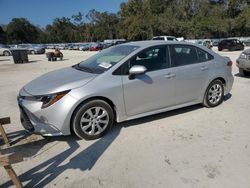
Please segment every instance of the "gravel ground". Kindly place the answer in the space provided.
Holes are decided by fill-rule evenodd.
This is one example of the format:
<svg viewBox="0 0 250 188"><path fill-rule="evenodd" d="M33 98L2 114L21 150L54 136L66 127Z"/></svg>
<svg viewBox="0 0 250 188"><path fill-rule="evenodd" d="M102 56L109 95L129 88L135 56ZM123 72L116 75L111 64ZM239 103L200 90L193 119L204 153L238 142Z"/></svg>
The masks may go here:
<svg viewBox="0 0 250 188"><path fill-rule="evenodd" d="M24 162L13 165L23 184L27 187L89 187L94 188L98 187L117 188L127 187L132 188L142 187L195 188L250 188L250 123L248 119L250 108L250 79L239 75L234 62L241 52L218 52L221 54L230 57L234 63L233 68L235 80L231 95L222 105L210 109L197 105L152 116L123 123L117 125L105 136L98 140L91 141L79 140L73 136L50 137L44 138L38 135L31 135L22 129L19 119L19 113L16 101L16 97L20 88L32 79L49 71L64 67L70 66L90 56L96 52L64 51L65 61L48 62L44 55L30 55L31 64L14 65L12 57L0 57L0 116L11 116L12 124L5 127L11 139L12 144L11 148L2 148L3 155L16 151L24 154ZM0 187L8 187L13 186L2 167L0 173Z"/></svg>

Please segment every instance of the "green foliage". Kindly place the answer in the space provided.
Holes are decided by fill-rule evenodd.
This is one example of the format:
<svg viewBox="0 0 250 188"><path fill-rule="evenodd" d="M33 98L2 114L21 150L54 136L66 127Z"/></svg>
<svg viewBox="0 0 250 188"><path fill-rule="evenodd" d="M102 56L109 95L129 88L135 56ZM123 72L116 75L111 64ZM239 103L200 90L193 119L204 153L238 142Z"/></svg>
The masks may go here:
<svg viewBox="0 0 250 188"><path fill-rule="evenodd" d="M7 42L12 43L31 42L52 43L94 41L101 41L105 39L120 38L124 38L130 40L143 40L150 39L154 36L159 35L171 35L179 37L192 38L214 38L240 36L250 36L250 0L128 0L127 2L121 3L119 12L117 14L97 11L95 9L91 10L86 14L79 12L70 18L63 17L61 18L55 18L54 22L42 29L36 27L23 18L15 18L8 24L6 34L0 27L0 42L3 43Z"/></svg>
<svg viewBox="0 0 250 188"><path fill-rule="evenodd" d="M31 43L36 42L39 37L39 32L36 26L32 25L29 21L24 18L13 18L11 22L8 24L6 33L7 33L8 44L9 43Z"/></svg>
<svg viewBox="0 0 250 188"><path fill-rule="evenodd" d="M7 42L7 38L6 33L2 28L0 25L0 44L5 44Z"/></svg>

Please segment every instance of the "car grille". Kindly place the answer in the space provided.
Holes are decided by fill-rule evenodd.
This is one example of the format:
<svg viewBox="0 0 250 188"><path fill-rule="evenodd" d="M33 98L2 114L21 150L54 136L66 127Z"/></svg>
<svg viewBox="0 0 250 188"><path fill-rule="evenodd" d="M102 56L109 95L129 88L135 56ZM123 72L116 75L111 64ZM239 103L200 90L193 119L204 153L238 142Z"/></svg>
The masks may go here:
<svg viewBox="0 0 250 188"><path fill-rule="evenodd" d="M21 114L21 122L24 128L29 131L32 132L34 131L34 127L31 122L28 116L24 110L22 106L19 105L20 110Z"/></svg>

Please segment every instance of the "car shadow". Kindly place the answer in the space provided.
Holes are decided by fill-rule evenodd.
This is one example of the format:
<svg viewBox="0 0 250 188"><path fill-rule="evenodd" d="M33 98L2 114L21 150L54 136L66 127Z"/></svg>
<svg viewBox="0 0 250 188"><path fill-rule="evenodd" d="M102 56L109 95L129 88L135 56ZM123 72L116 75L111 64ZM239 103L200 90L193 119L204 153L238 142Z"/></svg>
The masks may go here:
<svg viewBox="0 0 250 188"><path fill-rule="evenodd" d="M228 94L224 96L224 101L225 101L229 100L232 96L231 92L230 94L229 92Z"/></svg>
<svg viewBox="0 0 250 188"><path fill-rule="evenodd" d="M12 146L20 142L25 139L32 134L24 130L19 130L21 131L12 132L7 134L7 136L9 140L10 145Z"/></svg>
<svg viewBox="0 0 250 188"><path fill-rule="evenodd" d="M117 124L117 126L121 126L125 128L133 126L137 126L142 125L145 123L146 123L158 120L163 119L174 116L190 112L190 111L194 111L202 108L204 107L200 104L195 105L191 106L190 106L174 110L161 113L154 115L147 116L145 117L127 121Z"/></svg>
<svg viewBox="0 0 250 188"><path fill-rule="evenodd" d="M46 145L48 143L45 139L41 137L37 137L37 136L27 132L27 131L22 130L24 131L19 131L12 133L7 134L8 140L9 138L10 147L1 147L0 153L6 155L4 154L8 154L15 153L16 152L20 154L25 158L31 157L38 153L42 147Z"/></svg>
<svg viewBox="0 0 250 188"><path fill-rule="evenodd" d="M250 78L250 75L246 75L244 76L239 73L237 73L233 76L244 78Z"/></svg>
<svg viewBox="0 0 250 188"><path fill-rule="evenodd" d="M28 63L35 63L40 61L42 60L33 60L31 61L26 62Z"/></svg>
<svg viewBox="0 0 250 188"><path fill-rule="evenodd" d="M69 169L79 169L82 171L91 170L98 160L103 154L120 133L121 127L115 126L108 134L97 140L92 144L86 148L82 148L78 143L76 138L71 136L50 138L49 140L45 139L40 142L53 142L57 141L67 142L69 147L64 151L41 163L24 173L18 176L21 182L27 182L26 187L43 187L47 185L57 177L64 172ZM9 187L13 184L9 181L0 186L2 187ZM27 147L30 147L30 145L24 145L23 148L24 152L27 152ZM74 152L78 151L81 150L76 156L72 156ZM70 160L67 162L65 161Z"/></svg>
<svg viewBox="0 0 250 188"><path fill-rule="evenodd" d="M44 187L54 180L60 175L66 171L72 169L78 169L84 171L91 170L95 165L100 158L104 153L110 146L118 136L123 128L127 128L133 126L138 126L150 122L178 115L203 108L203 106L199 104L200 105L195 105L154 115L149 116L116 124L108 133L96 141L92 141L91 140L92 144L85 148L81 147L79 143L85 141L80 141L74 136L50 137L37 141L22 145L17 146L13 149L18 151L22 150L25 157L31 157L40 150L40 148L49 143L54 147L53 143L67 142L68 148L58 154L43 162L42 162L19 176L20 182L26 182L25 187ZM12 184L11 180L7 182L0 186L2 187L10 187ZM28 148L32 147L36 147L35 152L29 151ZM25 153L31 153L26 155ZM74 153L78 153L75 156ZM5 149L5 154L7 151ZM51 149L52 147L48 148Z"/></svg>

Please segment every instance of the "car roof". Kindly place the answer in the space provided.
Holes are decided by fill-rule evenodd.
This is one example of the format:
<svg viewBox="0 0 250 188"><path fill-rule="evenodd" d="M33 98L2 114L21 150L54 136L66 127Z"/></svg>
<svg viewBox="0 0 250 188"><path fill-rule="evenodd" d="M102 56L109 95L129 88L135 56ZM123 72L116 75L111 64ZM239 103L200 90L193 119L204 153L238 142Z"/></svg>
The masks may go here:
<svg viewBox="0 0 250 188"><path fill-rule="evenodd" d="M162 45L175 44L190 45L197 46L196 44L187 42L173 41L162 41L158 40L160 41L156 40L149 40L145 41L140 41L132 42L121 44L122 45L130 45L142 47L148 47L158 45Z"/></svg>
<svg viewBox="0 0 250 188"><path fill-rule="evenodd" d="M211 50L210 50L206 47L202 45L197 44L189 42L172 41L168 41L152 40L148 40L146 41L141 41L131 42L118 45L121 46L126 46L130 45L133 46L137 46L141 49L142 48L146 49L147 48L160 45L170 45L168 44L172 45L174 44L183 45L188 45L196 47L205 51L208 52L214 56L217 56L218 54Z"/></svg>

